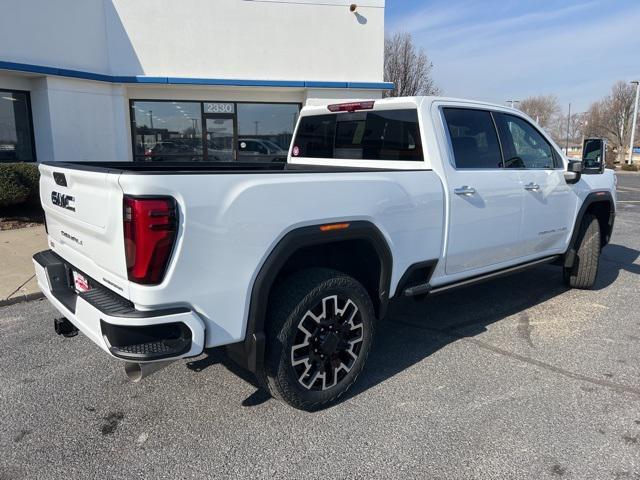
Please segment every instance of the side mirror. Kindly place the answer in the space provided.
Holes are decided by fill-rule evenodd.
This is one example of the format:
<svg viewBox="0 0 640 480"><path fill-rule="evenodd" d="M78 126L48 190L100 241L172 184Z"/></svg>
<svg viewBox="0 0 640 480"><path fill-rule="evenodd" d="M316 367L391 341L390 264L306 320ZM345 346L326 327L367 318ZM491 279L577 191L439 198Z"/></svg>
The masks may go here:
<svg viewBox="0 0 640 480"><path fill-rule="evenodd" d="M583 174L599 174L604 172L606 149L606 140L601 138L589 138L584 140L583 147L583 153L582 157L583 169Z"/></svg>
<svg viewBox="0 0 640 480"><path fill-rule="evenodd" d="M583 162L575 160L570 160L567 167L567 171L564 173L564 177L567 184L573 184L577 183L580 179L581 175L583 171Z"/></svg>

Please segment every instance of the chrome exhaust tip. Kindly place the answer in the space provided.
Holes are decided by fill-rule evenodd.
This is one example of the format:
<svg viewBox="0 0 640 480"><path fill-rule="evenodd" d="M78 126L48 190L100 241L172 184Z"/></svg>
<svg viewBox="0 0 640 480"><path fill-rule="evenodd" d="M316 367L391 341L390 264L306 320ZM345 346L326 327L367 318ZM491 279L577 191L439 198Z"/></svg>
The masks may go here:
<svg viewBox="0 0 640 480"><path fill-rule="evenodd" d="M137 383L152 374L164 368L176 360L170 360L168 361L162 361L146 363L129 362L125 363L124 369L126 374L130 381Z"/></svg>

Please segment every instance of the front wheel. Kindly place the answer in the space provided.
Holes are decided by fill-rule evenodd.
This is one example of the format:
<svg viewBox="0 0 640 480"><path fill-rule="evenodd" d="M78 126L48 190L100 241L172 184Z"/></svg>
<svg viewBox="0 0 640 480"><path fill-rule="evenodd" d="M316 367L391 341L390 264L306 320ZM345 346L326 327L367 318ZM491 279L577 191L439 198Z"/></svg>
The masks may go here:
<svg viewBox="0 0 640 480"><path fill-rule="evenodd" d="M333 270L321 268L313 268L296 273L283 282L275 291L269 308L267 322L267 339L264 366L258 377L272 395L299 409L314 410L327 405L345 393L354 382L364 365L370 349L374 333L375 315L371 300L365 288L353 278Z"/></svg>
<svg viewBox="0 0 640 480"><path fill-rule="evenodd" d="M591 289L594 285L596 280L599 264L599 260L601 248L600 226L597 218L592 215L585 215L581 221L579 233L574 247L577 251L573 267L564 269L564 278L566 285L572 288L585 289Z"/></svg>

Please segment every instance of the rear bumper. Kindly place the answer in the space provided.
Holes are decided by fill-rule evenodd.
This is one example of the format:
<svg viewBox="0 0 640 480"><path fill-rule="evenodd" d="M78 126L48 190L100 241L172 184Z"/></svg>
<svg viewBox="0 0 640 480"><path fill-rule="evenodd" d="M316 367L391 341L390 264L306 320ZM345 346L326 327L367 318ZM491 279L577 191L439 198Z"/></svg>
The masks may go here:
<svg viewBox="0 0 640 480"><path fill-rule="evenodd" d="M72 286L71 271L75 268L52 251L47 250L34 255L33 259L38 285L49 301L84 334L111 356L125 360L139 362L174 359L199 355L203 351L205 338L205 329L203 321L192 311L183 307L166 308L157 310L136 310L129 301L90 279L93 289L88 292L78 294Z"/></svg>

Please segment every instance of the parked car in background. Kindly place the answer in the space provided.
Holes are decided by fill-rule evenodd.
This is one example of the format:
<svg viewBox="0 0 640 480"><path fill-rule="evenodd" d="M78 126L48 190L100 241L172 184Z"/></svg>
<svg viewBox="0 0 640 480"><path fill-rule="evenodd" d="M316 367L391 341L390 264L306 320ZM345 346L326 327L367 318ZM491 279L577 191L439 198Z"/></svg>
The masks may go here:
<svg viewBox="0 0 640 480"><path fill-rule="evenodd" d="M194 161L198 155L201 155L202 149L198 142L187 139L174 139L156 142L151 148L145 150L145 160L159 162L184 161Z"/></svg>
<svg viewBox="0 0 640 480"><path fill-rule="evenodd" d="M238 144L239 160L247 162L285 162L287 158L287 151L271 140L259 138L247 138L240 138Z"/></svg>

